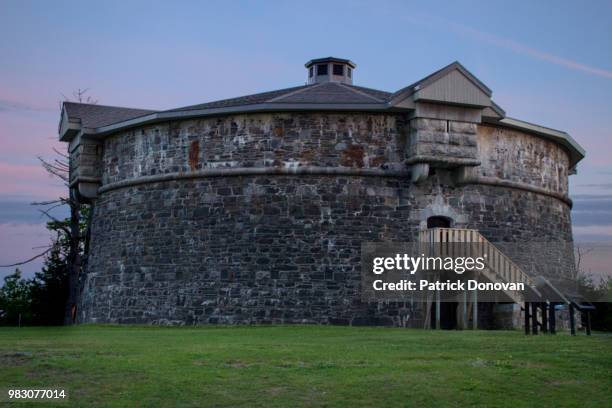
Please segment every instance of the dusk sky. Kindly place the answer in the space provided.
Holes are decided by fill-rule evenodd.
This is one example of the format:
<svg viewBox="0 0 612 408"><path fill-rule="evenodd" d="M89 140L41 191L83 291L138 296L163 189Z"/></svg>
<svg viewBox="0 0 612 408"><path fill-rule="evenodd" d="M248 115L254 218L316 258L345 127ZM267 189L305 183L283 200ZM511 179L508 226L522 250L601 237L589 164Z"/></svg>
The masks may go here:
<svg viewBox="0 0 612 408"><path fill-rule="evenodd" d="M54 158L53 146L65 152L66 146L56 140L61 100L78 88L89 89L89 94L101 104L156 109L165 109L304 84L306 78L305 61L330 55L350 59L356 63L355 84L394 92L457 59L493 91L493 98L511 117L566 131L586 149L588 155L578 166L578 174L571 177L572 216L576 240L612 243L612 1L504 1L463 2L353 1L248 2L60 1L0 1L0 264L17 262L35 254L51 239L44 227L45 219L29 202L53 199L65 193L62 184L45 174L36 157ZM21 267L28 276L41 268L41 260ZM0 278L15 268L0 268Z"/></svg>

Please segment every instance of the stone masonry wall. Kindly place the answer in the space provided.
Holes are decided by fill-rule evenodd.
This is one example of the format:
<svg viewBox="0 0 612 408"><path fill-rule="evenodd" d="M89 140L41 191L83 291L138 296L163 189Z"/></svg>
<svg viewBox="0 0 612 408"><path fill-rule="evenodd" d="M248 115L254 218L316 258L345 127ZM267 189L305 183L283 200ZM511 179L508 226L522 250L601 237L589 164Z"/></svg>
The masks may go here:
<svg viewBox="0 0 612 408"><path fill-rule="evenodd" d="M122 132L106 138L104 146L102 183L106 184L137 177L210 168L319 166L365 168L397 168L407 155L444 155L450 148L457 158L476 159L482 163L478 168L479 174L550 189L555 192L567 193L569 160L566 151L555 143L512 129L450 121L450 133L445 131L448 121L426 119L408 120L405 115L375 114L245 114L151 125ZM420 132L426 139L417 149L415 131L418 126L440 130Z"/></svg>
<svg viewBox="0 0 612 408"><path fill-rule="evenodd" d="M452 216L456 226L479 229L491 242L572 238L568 205L553 197L517 189L475 184L456 186L442 173L437 173L415 185L408 178L347 175L255 175L186 179L142 184L103 191L95 203L92 230L91 252L84 278L79 319L84 322L183 324L210 323L292 323L371 324L423 327L423 307L406 303L362 304L359 297L360 246L363 241L413 241L429 215ZM400 167L407 140L406 120L402 116L347 114L259 114L186 121L143 127L111 136L105 141L103 185L149 175L223 167L285 167L303 164L332 167L371 168Z"/></svg>
<svg viewBox="0 0 612 408"><path fill-rule="evenodd" d="M407 119L402 115L368 114L246 114L159 124L122 132L107 139L105 143L103 185L129 178L175 172L185 172L209 168L264 167L329 166L333 167L378 168L383 165L402 162L407 135Z"/></svg>
<svg viewBox="0 0 612 408"><path fill-rule="evenodd" d="M476 160L478 155L477 146L477 132L478 126L476 123L460 122L456 121L426 118L415 118L410 122L411 134L409 148L407 155L408 158L423 156L428 157L436 157L440 162L451 160Z"/></svg>
<svg viewBox="0 0 612 408"><path fill-rule="evenodd" d="M479 229L493 241L569 234L568 208L557 204L555 199L537 194L483 186L467 186L461 189L441 188L433 182L417 188L400 179L387 178L305 177L277 176L273 177L235 177L153 184L111 191L100 197L95 210L92 247L81 310L83 321L114 322L196 323L311 322L346 324L385 324L421 327L423 311L404 304L377 305L375 311L358 301L360 245L362 241L409 241L415 239L422 216L433 207L447 206L457 210L458 219L470 220L462 226ZM543 207L552 208L544 214L538 210Z"/></svg>
<svg viewBox="0 0 612 408"><path fill-rule="evenodd" d="M481 161L480 171L481 175L495 177L507 180L525 183L538 187L542 187L554 192L568 194L569 157L566 151L554 142L535 137L516 130L485 125L479 125L478 142L479 157Z"/></svg>
<svg viewBox="0 0 612 408"><path fill-rule="evenodd" d="M102 169L101 165L101 157L102 147L100 142L91 140L81 140L79 144L74 147L70 154L69 158L71 167L70 176L70 182L71 182L78 178L99 179L101 178Z"/></svg>

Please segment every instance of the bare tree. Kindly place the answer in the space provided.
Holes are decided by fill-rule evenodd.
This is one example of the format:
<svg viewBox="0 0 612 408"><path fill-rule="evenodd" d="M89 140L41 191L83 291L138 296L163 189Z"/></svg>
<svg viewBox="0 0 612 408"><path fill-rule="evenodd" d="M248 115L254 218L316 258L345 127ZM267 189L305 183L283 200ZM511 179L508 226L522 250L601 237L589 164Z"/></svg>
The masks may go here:
<svg viewBox="0 0 612 408"><path fill-rule="evenodd" d="M56 158L47 160L39 156L37 157L43 167L49 174L62 180L69 195L54 200L31 203L46 208L38 210L54 223L54 227L62 231L69 243L66 264L69 288L64 317L64 324L70 325L76 321L79 290L79 277L83 264L83 258L82 254L88 250L89 228L89 217L85 220L81 219L84 204L80 202L75 191L69 187L70 175L70 156L53 148ZM88 89L79 89L73 92L74 99L80 103L97 104L96 100L87 95ZM51 209L68 204L70 213L68 220L59 220L50 213ZM51 244L38 254L26 260L9 265L0 265L0 267L11 267L26 264L49 253L57 242ZM84 220L86 225L84 232L82 226ZM72 100L63 95L65 101Z"/></svg>
<svg viewBox="0 0 612 408"><path fill-rule="evenodd" d="M580 244L575 244L576 263L575 274L574 278L577 279L581 276L587 275L583 270L583 261L589 253L593 252L595 248L587 248Z"/></svg>
<svg viewBox="0 0 612 408"><path fill-rule="evenodd" d="M89 95L87 95L89 88L82 89L80 88L72 92L72 99L63 94L61 94L63 98L60 102L60 110L64 101L75 101L79 103L92 104L97 104L99 100L93 98Z"/></svg>

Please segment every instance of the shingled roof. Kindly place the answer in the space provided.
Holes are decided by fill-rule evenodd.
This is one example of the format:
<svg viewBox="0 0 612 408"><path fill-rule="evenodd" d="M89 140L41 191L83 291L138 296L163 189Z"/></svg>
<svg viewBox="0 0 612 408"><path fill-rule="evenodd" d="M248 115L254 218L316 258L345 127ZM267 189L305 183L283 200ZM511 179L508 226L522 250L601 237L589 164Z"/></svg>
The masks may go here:
<svg viewBox="0 0 612 408"><path fill-rule="evenodd" d="M138 118L154 113L188 113L192 111L202 111L242 107L265 104L272 108L275 104L280 108L293 104L330 105L336 104L363 105L381 104L382 108L392 95L392 93L374 89L345 84L333 83L322 83L288 88L227 99L162 111L70 102L64 102L63 107L68 120L79 125L84 128L96 129Z"/></svg>
<svg viewBox="0 0 612 408"><path fill-rule="evenodd" d="M166 112L177 112L195 110L201 110L233 107L264 103L271 104L305 103L310 104L331 104L338 103L361 104L384 103L392 94L388 92L344 84L328 82L329 83L314 84L282 89L274 91L254 94L245 96L178 108L165 111Z"/></svg>
<svg viewBox="0 0 612 408"><path fill-rule="evenodd" d="M100 127L131 119L135 118L155 112L151 110L130 108L92 104L69 102L64 102L63 107L68 119L72 122L79 122L82 127L94 129Z"/></svg>
<svg viewBox="0 0 612 408"><path fill-rule="evenodd" d="M525 130L555 141L570 149L572 163L579 161L584 155L584 151L567 133L505 117L505 112L491 100L491 90L457 61L453 63L394 93L352 85L352 76L345 71L341 81L332 80L330 76L322 76L328 80L318 81L310 68L309 73L309 84L305 85L160 111L69 102L64 102L59 130L60 140L69 141L80 132L100 137L125 128L164 121L206 116L254 112L309 111L358 111L363 112L412 111L418 102L447 104L481 108L484 122ZM348 60L329 57L310 61L307 65L319 62L331 63L342 62L354 68L355 64Z"/></svg>

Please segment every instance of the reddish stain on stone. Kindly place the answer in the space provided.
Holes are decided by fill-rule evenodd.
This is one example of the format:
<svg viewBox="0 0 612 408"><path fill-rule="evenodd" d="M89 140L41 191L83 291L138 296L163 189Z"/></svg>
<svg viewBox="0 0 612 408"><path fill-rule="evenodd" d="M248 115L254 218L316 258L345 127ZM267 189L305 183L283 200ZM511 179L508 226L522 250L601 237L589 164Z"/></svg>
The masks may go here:
<svg viewBox="0 0 612 408"><path fill-rule="evenodd" d="M317 153L318 152L313 149L304 149L299 156L299 158L303 161L307 162L311 162L315 160Z"/></svg>
<svg viewBox="0 0 612 408"><path fill-rule="evenodd" d="M362 168L364 165L364 148L359 145L351 145L346 148L342 153L341 160L341 165L348 167L357 167Z"/></svg>
<svg viewBox="0 0 612 408"><path fill-rule="evenodd" d="M274 135L278 137L282 137L283 135L283 128L278 126L274 128Z"/></svg>
<svg viewBox="0 0 612 408"><path fill-rule="evenodd" d="M189 149L188 159L190 168L192 171L196 169L199 162L199 140L195 140L191 142Z"/></svg>
<svg viewBox="0 0 612 408"><path fill-rule="evenodd" d="M387 161L385 156L377 156L369 160L370 166L371 167L379 167Z"/></svg>

